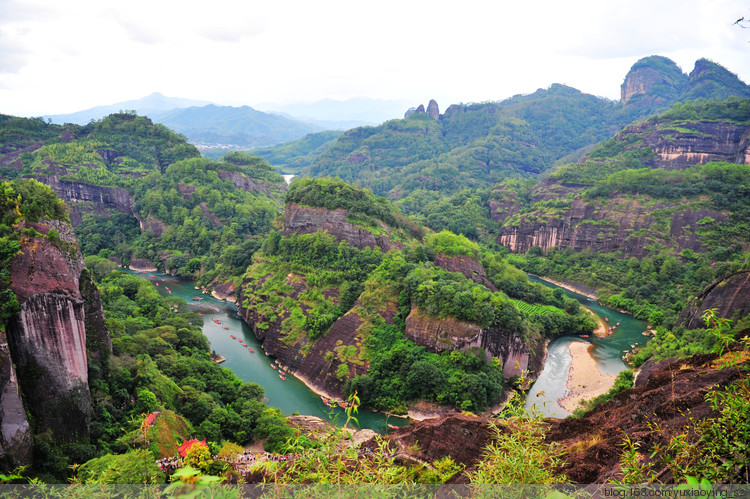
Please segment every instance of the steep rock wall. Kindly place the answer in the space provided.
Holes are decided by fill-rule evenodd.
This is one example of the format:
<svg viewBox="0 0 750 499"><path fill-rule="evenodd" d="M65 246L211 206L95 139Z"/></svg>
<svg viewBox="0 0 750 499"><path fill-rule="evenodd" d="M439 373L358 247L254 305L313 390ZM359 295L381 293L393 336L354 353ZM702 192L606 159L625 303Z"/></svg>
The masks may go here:
<svg viewBox="0 0 750 499"><path fill-rule="evenodd" d="M726 275L718 279L705 288L699 295L692 299L688 307L680 314L677 323L683 325L689 329L704 328L706 323L701 317L706 310L717 309L717 317L727 318L742 317L750 313L750 271L744 270L732 274Z"/></svg>
<svg viewBox="0 0 750 499"><path fill-rule="evenodd" d="M680 250L689 249L698 252L702 249L697 233L702 227L697 223L708 217L720 222L729 221L729 214L702 207L697 209L681 202L669 203L657 202L651 205L645 205L636 196L613 196L601 203L586 203L579 197L572 201L572 206L561 214L539 220L523 219L519 222L501 227L496 242L515 252L526 252L535 245L546 251L556 247L568 248L579 251L589 248L601 252L621 251L627 256L643 257L648 254L647 245L655 241L663 242ZM536 191L535 201L554 199L573 188L547 179ZM667 224L657 218L658 213L673 212Z"/></svg>
<svg viewBox="0 0 750 499"><path fill-rule="evenodd" d="M280 184L275 184L268 182L254 180L247 176L239 172L222 170L217 170L217 174L222 180L226 180L232 183L239 189L250 192L261 192L268 195L274 192L286 192L288 189L286 183Z"/></svg>
<svg viewBox="0 0 750 499"><path fill-rule="evenodd" d="M538 246L545 250L559 246L579 251L587 248L604 252L621 251L628 256L642 257L647 255L646 245L656 242L668 245L679 251L686 249L701 251L701 245L697 234L702 227L697 222L709 217L719 222L729 221L729 214L700 206L695 200L656 201L648 197L620 194L614 194L606 199L585 202L581 196L588 186L562 183L555 179L546 179L533 189L530 195L530 202L571 200L571 207L547 212L543 208L524 215L521 204L500 190L501 198L490 200L490 212L493 219L503 224L496 239L498 243L517 252L526 252L533 246ZM644 166L667 169L683 169L693 165L716 161L750 164L750 127L730 122L706 121L695 121L675 127L670 121L646 121L629 126L615 137L615 141L633 142L637 148L647 147L654 151L653 157L644 161Z"/></svg>
<svg viewBox="0 0 750 499"><path fill-rule="evenodd" d="M347 211L342 209L332 210L302 206L292 203L286 205L283 235L315 233L320 230L328 232L339 240L345 241L361 250L366 247L379 248L384 251L388 251L392 247L400 248L404 245L396 241L392 241L389 237L391 228L378 221L384 235L378 236L347 221Z"/></svg>
<svg viewBox="0 0 750 499"><path fill-rule="evenodd" d="M654 152L656 157L646 162L646 166L668 169L682 169L695 164L703 164L713 161L720 161L750 164L750 126L727 122L707 121L695 121L681 127L679 133L669 126L669 122L643 122L629 126L616 136L615 140L628 142L634 135L642 139L641 147L650 147Z"/></svg>
<svg viewBox="0 0 750 499"><path fill-rule="evenodd" d="M315 390L339 397L344 397L344 387L346 380L367 371L367 363L360 359L361 348L363 337L359 327L368 322L368 315L376 315L391 325L397 309L396 297L385 297L383 306L375 307L364 307L358 299L352 308L335 322L326 334L312 342L306 337L291 342L284 330L283 321L288 318L288 314L279 314L271 320L258 313L257 302L266 299L258 293L259 285L250 286L248 282L243 282L239 296L250 298L239 300L239 313L261 342L264 350L270 355L276 357L281 364ZM294 289L285 296L299 302L299 295L307 289L305 277L290 274L286 281ZM356 346L356 353L348 358L342 356L342 351L350 346ZM336 373L341 364L347 364L348 374L340 379ZM325 290L323 293L337 301L336 290ZM300 303L303 312L307 313L309 309L304 303Z"/></svg>
<svg viewBox="0 0 750 499"><path fill-rule="evenodd" d="M32 178L51 187L61 199L65 201L71 209L70 217L72 225L76 226L81 223L83 213L107 214L111 210L116 210L134 217L134 200L125 189L119 188L101 187L74 181L60 180L58 176L37 175Z"/></svg>
<svg viewBox="0 0 750 499"><path fill-rule="evenodd" d="M31 461L32 433L26 415L16 373L10 353L5 333L0 332L0 470L10 470L22 465L27 464Z"/></svg>
<svg viewBox="0 0 750 499"><path fill-rule="evenodd" d="M51 430L58 442L88 437L91 414L91 400L88 385L88 366L86 323L91 324L90 350L97 353L95 361L100 366L111 347L97 294L90 289L93 285L87 273L83 275L84 265L70 226L65 222L51 221L28 225L45 235L52 227L59 233L59 241L54 243L45 237L22 237L21 242L22 251L10 263L11 288L17 296L21 309L11 320L7 328L9 350L17 370L17 377L28 410L34 419L35 431Z"/></svg>
<svg viewBox="0 0 750 499"><path fill-rule="evenodd" d="M525 338L517 333L496 328L483 328L477 325L452 318L437 318L421 313L415 305L406 320L406 337L433 352L481 347L491 356L500 358L503 363L503 374L507 377L521 375L523 371L529 371L528 379L536 379L543 367L545 352L545 345L543 339L539 337Z"/></svg>
<svg viewBox="0 0 750 499"><path fill-rule="evenodd" d="M479 284L483 285L492 291L497 291L497 289L487 278L485 269L477 259L466 256L449 256L436 254L434 264L450 272L457 272Z"/></svg>

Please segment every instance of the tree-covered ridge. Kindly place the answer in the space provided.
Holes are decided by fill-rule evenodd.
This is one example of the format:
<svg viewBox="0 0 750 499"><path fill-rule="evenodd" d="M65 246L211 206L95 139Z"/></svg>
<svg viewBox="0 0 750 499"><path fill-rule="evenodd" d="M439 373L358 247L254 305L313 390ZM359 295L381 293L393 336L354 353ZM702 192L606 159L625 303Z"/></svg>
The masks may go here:
<svg viewBox="0 0 750 499"><path fill-rule="evenodd" d="M121 112L83 126L67 124L63 126L37 123L30 119L13 118L3 122L0 137L3 149L9 152L33 141L41 148L21 153L22 168L4 168L5 176L13 177L31 174L56 175L65 180L74 180L93 185L122 187L132 190L138 178L153 171L163 171L169 164L182 159L200 156L199 152L181 136L161 125L152 123L148 118Z"/></svg>
<svg viewBox="0 0 750 499"><path fill-rule="evenodd" d="M347 211L348 218L373 224L371 219L378 220L393 228L403 229L412 237L421 238L423 232L420 227L410 221L405 217L387 200L380 196L376 196L369 190L356 188L350 184L339 179L327 178L311 179L307 178L293 180L286 198L286 203L293 203L304 206L323 208L330 210L342 209Z"/></svg>
<svg viewBox="0 0 750 499"><path fill-rule="evenodd" d="M272 165L285 173L294 174L299 174L303 168L309 167L313 160L324 153L344 132L333 130L329 130L310 134L302 138L289 142L270 147L253 149L252 153L267 160Z"/></svg>
<svg viewBox="0 0 750 499"><path fill-rule="evenodd" d="M551 175L552 181L532 189L532 197L519 196L516 211L504 220L504 226L551 222L568 215L574 201L583 202L593 214L590 219L578 222L598 225L602 234L613 234L630 215L623 209L635 205L651 221L649 226L630 231L623 237L643 237L648 254L642 259L624 258L622 253L573 252L562 248L554 249L545 255L535 252L524 257L513 257L514 263L525 270L557 278L575 280L597 289L604 302L613 307L626 309L655 326L663 324L671 327L690 299L715 278L742 267L747 255L750 230L749 198L750 172L748 165L715 161L703 165L681 166L679 170L654 167L656 153L644 143L644 133L657 133L667 142L673 135L703 139L702 127L707 123L747 126L750 115L750 99L730 99L726 101L702 100L679 104L636 129L646 132L622 134L601 144L580 163L562 166ZM698 249L681 248L672 233L672 220L682 212L691 213L709 209L715 215L707 215L697 222L694 236L699 243Z"/></svg>
<svg viewBox="0 0 750 499"><path fill-rule="evenodd" d="M237 152L229 153L220 161L202 159L197 149L186 142L184 137L146 118L129 113L119 113L85 125L50 125L40 120L6 117L0 124L0 152L11 156L2 172L10 177L38 176L42 181L46 175L83 184L80 190L95 186L107 189L122 188L127 194L113 190L106 191L106 195L119 196L119 209L103 208L94 202L75 203L80 213L74 228L84 255L100 254L106 257L116 257L126 264L135 259L146 259L163 269L199 278L202 285L230 280L241 275L281 208L286 186L282 176L262 158Z"/></svg>
<svg viewBox="0 0 750 499"><path fill-rule="evenodd" d="M37 118L21 118L7 117L0 121L0 158L21 152L17 162L14 157L2 171L3 175L10 178L32 174L58 175L63 179L77 180L94 185L124 187L132 191L139 178L153 171L163 172L169 164L183 159L199 157L200 153L180 135L159 124L154 124L148 118L128 113L117 113L83 126L70 124L62 125L48 124Z"/></svg>
<svg viewBox="0 0 750 499"><path fill-rule="evenodd" d="M651 71L656 81L645 94L636 94L627 105L582 93L576 89L557 84L530 94L515 96L502 102L452 105L436 121L425 114L412 113L402 120L392 120L378 127L363 127L348 131L314 161L306 172L313 176L336 176L395 199L402 199L421 189L443 195L467 188L486 189L509 178L525 178L547 171L557 162L575 160L589 147L612 136L617 130L637 119L667 109L675 103L701 98L723 99L732 95L742 97L750 96L750 88L720 66L701 59L689 79L671 60L661 57L649 57L637 62L630 72Z"/></svg>
<svg viewBox="0 0 750 499"><path fill-rule="evenodd" d="M296 353L279 355L305 357L316 350L338 320L350 313L357 317L355 341L318 354L328 359L339 380L360 379L349 384L349 390L371 390L362 400L373 407L402 411L410 400L422 399L482 410L495 401L502 386L502 368L482 361L458 375L451 374L442 381L453 383L450 387L432 385L424 391L405 387L406 373L392 370L398 364L384 360L381 341L372 338L381 334L392 335L391 326L401 335L400 345L410 352L402 361L423 361L431 365L428 370L444 369L453 374L457 356L431 354L404 337L407 317L415 310L434 321L447 320L464 322L524 337L587 333L594 329L594 324L580 309L576 302L529 283L525 275L506 262L501 255L484 249L464 236L444 231L426 234L423 242L413 239L401 249L392 249L384 255L378 248L360 250L328 233L290 234L283 228L283 234L272 230L245 275L241 300L243 312L265 338L271 335ZM358 189L339 180L325 179L301 179L292 183L287 203L330 209L344 208L353 213L391 221L391 204L365 189ZM458 272L447 271L437 265L438 258L470 259L481 268L484 263L488 278L502 290L494 291ZM456 379L470 379L479 384L470 389ZM374 376L365 366L379 366ZM387 385L393 388L393 394L384 396ZM549 313L537 313L541 306ZM464 388L472 394L460 394Z"/></svg>
<svg viewBox="0 0 750 499"><path fill-rule="evenodd" d="M228 155L227 162L196 158L173 163L162 173L154 172L140 180L135 192L135 210L141 220L147 220L147 229L134 239L112 246L110 241L100 239L98 245L94 245L89 237L82 237L82 245L86 254L95 254L105 248L124 260L130 256L156 262L183 275L192 275L205 285L217 278L231 278L241 275L278 213L286 187L282 177L271 168L264 160L239 153ZM79 232L88 234L103 222L100 217L91 217L79 228ZM238 175L258 190L239 188L225 172Z"/></svg>

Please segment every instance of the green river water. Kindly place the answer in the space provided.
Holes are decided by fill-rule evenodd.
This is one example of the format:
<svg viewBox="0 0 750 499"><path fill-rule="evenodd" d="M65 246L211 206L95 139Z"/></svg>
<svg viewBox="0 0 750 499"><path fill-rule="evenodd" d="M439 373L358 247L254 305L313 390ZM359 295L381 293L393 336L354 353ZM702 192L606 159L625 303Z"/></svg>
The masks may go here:
<svg viewBox="0 0 750 499"><path fill-rule="evenodd" d="M607 324L614 325L619 324L611 335L604 337L591 336L587 338L575 336L567 336L556 339L550 343L544 369L528 394L525 408L530 409L532 405L545 416L566 418L570 413L558 405L557 399L565 395L571 356L567 346L574 341L581 341L595 345L592 353L602 374L614 375L628 368L622 358L626 351L631 350L631 345L642 346L650 338L641 334L646 330L647 323L632 316L603 306L586 296L564 289L566 295L577 300L603 319L608 319ZM559 287L535 276L529 276L529 280L554 288Z"/></svg>
<svg viewBox="0 0 750 499"><path fill-rule="evenodd" d="M235 305L214 298L195 289L192 281L157 272L137 273L129 272L155 282L161 294L181 297L187 301L191 309L203 314L204 322L203 331L209 340L211 349L227 359L221 366L231 369L241 380L257 383L264 387L267 405L279 408L285 415L299 414L316 416L342 425L346 415L341 408L331 409L324 405L320 397L294 376L286 376L286 381L280 378L277 370L271 367L274 358L266 355L251 329L239 316ZM570 414L559 406L556 400L565 394L571 357L567 345L573 341L584 341L595 345L593 354L603 374L615 374L627 368L621 357L634 344L643 344L648 338L641 334L646 328L645 322L603 306L584 296L564 289L567 295L577 300L603 318L609 318L609 324L620 323L613 334L604 338L561 337L550 343L544 369L528 394L526 408L533 406L547 416L565 417ZM407 423L407 419L361 409L357 415L360 428L368 428L384 434L387 430L387 424L401 426ZM529 276L530 280L552 287L558 286L533 276ZM191 299L196 296L204 299L198 302ZM242 347L238 339L242 340L249 347ZM216 318L221 324L214 323Z"/></svg>
<svg viewBox="0 0 750 499"><path fill-rule="evenodd" d="M209 340L211 350L227 359L221 365L232 370L241 380L257 383L264 387L267 405L278 408L286 415L298 414L317 416L340 425L344 423L346 417L343 410L339 408L332 409L327 407L318 395L293 376L287 375L285 380L280 379L278 372L270 366L275 359L266 355L251 329L239 316L235 305L201 293L192 281L156 272L140 273L128 272L153 281L162 295L176 296L185 299L192 310L203 314L204 323L203 332ZM387 424L402 426L408 422L406 418L389 417L384 414L360 409L357 416L360 428L368 428L384 434L387 430ZM249 347L242 347L239 341L231 338L232 334L246 343ZM203 301L192 301L195 296L202 297ZM221 324L214 323L214 319L219 320Z"/></svg>

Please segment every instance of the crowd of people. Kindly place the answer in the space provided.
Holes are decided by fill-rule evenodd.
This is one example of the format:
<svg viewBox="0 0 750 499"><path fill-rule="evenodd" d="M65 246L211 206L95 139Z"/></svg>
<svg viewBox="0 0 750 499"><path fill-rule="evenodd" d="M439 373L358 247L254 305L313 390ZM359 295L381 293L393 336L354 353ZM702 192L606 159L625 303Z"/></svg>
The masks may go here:
<svg viewBox="0 0 750 499"><path fill-rule="evenodd" d="M156 463L164 473L171 474L176 470L183 466L182 457L176 455L172 457L168 457L157 460L156 459Z"/></svg>

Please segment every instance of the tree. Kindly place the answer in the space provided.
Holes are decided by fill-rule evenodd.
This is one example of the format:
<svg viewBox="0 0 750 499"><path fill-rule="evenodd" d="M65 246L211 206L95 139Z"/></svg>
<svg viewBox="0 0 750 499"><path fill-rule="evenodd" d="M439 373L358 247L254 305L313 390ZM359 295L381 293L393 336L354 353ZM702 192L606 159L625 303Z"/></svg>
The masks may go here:
<svg viewBox="0 0 750 499"><path fill-rule="evenodd" d="M135 450L119 455L108 454L88 461L78 468L76 480L81 483L92 484L158 484L165 483L165 475L154 462L152 452L145 450Z"/></svg>

